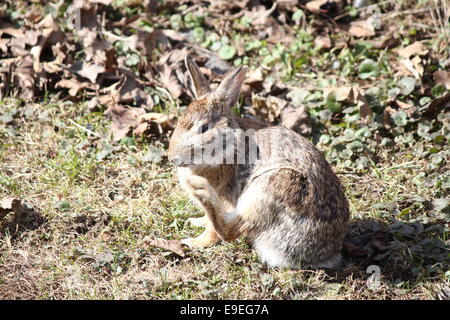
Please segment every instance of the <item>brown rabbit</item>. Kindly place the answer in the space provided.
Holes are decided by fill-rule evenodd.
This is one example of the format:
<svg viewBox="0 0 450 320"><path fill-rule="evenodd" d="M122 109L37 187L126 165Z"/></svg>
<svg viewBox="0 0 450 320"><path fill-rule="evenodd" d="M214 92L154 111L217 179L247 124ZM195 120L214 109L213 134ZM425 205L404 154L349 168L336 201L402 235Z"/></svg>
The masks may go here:
<svg viewBox="0 0 450 320"><path fill-rule="evenodd" d="M240 67L229 74L214 91L210 90L208 83L199 69L190 57L186 57L186 66L190 74L196 99L189 106L179 120L170 142L169 158L177 167L181 185L203 208L206 213L205 217L190 220L195 224L205 225L206 229L200 236L182 241L192 247L207 247L221 240L230 241L242 236L246 237L257 252L262 262L270 267L335 268L340 265L342 244L349 219L349 207L340 182L321 152L308 140L282 126L272 126L261 121L246 119L232 115L231 109L237 103L246 71L246 67Z"/></svg>

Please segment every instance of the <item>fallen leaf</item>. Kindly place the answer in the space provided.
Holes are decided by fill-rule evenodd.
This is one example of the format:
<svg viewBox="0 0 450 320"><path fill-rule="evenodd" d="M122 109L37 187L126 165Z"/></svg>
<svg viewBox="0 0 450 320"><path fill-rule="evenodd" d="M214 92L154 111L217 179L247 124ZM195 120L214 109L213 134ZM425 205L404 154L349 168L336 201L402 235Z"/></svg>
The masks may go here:
<svg viewBox="0 0 450 320"><path fill-rule="evenodd" d="M251 70L248 74L244 82L244 83L249 84L262 83L264 80L263 69L260 67L259 67L254 70Z"/></svg>
<svg viewBox="0 0 450 320"><path fill-rule="evenodd" d="M437 83L442 85L448 90L450 90L450 71L440 70L439 71L435 71L433 74L433 77L436 82Z"/></svg>
<svg viewBox="0 0 450 320"><path fill-rule="evenodd" d="M368 21L370 20L357 20L359 21L355 21L351 22L349 27L348 32L355 37L370 37L376 35L375 30L373 24Z"/></svg>
<svg viewBox="0 0 450 320"><path fill-rule="evenodd" d="M422 43L417 41L410 45L404 48L398 49L397 52L399 56L404 58L407 59L414 55L425 55L428 51L428 50Z"/></svg>
<svg viewBox="0 0 450 320"><path fill-rule="evenodd" d="M267 24L267 23L269 19L268 19L277 6L277 2L274 2L271 8L266 10L264 6L260 6L259 5L258 10L245 14L249 16L252 20L251 24L255 26L258 25L263 25Z"/></svg>
<svg viewBox="0 0 450 320"><path fill-rule="evenodd" d="M312 132L312 127L311 120L309 117L305 107L303 106L298 107L294 107L292 104L288 104L287 106L283 108L281 115L281 121L282 125L289 129L294 131L302 135L310 135Z"/></svg>
<svg viewBox="0 0 450 320"><path fill-rule="evenodd" d="M112 105L106 110L104 114L112 119L112 123L110 129L112 136L114 141L118 141L125 137L129 133L131 129L137 127L138 123L138 117L146 111L142 108L128 108L118 105Z"/></svg>
<svg viewBox="0 0 450 320"><path fill-rule="evenodd" d="M72 72L91 81L91 83L96 83L96 80L99 74L105 71L105 67L97 65L92 63L88 63L83 61L79 61L77 62L76 62L69 68L71 72Z"/></svg>
<svg viewBox="0 0 450 320"><path fill-rule="evenodd" d="M145 237L143 240L144 243L156 248L159 248L170 251L184 258L185 254L185 253L180 240L170 240L159 238L155 238L153 239L149 237Z"/></svg>
<svg viewBox="0 0 450 320"><path fill-rule="evenodd" d="M366 100L363 92L362 89L359 89L355 87L353 89L354 102L359 108L360 117L363 123L367 123L372 119L373 113L373 112L369 104Z"/></svg>
<svg viewBox="0 0 450 320"><path fill-rule="evenodd" d="M250 113L259 118L268 121L273 122L280 117L281 111L287 103L287 101L277 97L272 96L264 97L254 94L252 94L252 106L249 111Z"/></svg>
<svg viewBox="0 0 450 320"><path fill-rule="evenodd" d="M335 2L331 0L312 0L314 1L310 1L306 4L306 8L313 12L320 13L326 13L327 11L326 5L330 2Z"/></svg>
<svg viewBox="0 0 450 320"><path fill-rule="evenodd" d="M420 63L421 61L420 57L416 56L413 60L406 59L402 59L401 62L406 69L407 71L408 69L409 73L413 75L416 79L420 79L423 74L423 67Z"/></svg>
<svg viewBox="0 0 450 320"><path fill-rule="evenodd" d="M19 199L11 197L10 197L0 200L0 220L4 218L8 213L13 212L15 213L15 221L17 225L20 221L23 214L24 212L25 214L25 209Z"/></svg>
<svg viewBox="0 0 450 320"><path fill-rule="evenodd" d="M163 67L163 71L161 75L161 79L165 86L168 90L172 96L174 99L179 98L183 91L183 87L182 86L175 75L174 75L173 71L170 66L166 65Z"/></svg>
<svg viewBox="0 0 450 320"><path fill-rule="evenodd" d="M314 42L315 46L324 49L330 49L331 47L331 40L329 36L328 35L320 36L320 35L315 37Z"/></svg>
<svg viewBox="0 0 450 320"><path fill-rule="evenodd" d="M353 237L344 241L343 251L347 256L361 258L372 259L376 259L378 256L383 255L388 251L390 247L385 243L385 237L384 233L376 231L378 232L372 232L356 236Z"/></svg>
<svg viewBox="0 0 450 320"><path fill-rule="evenodd" d="M29 100L33 99L36 93L36 83L35 74L33 70L33 60L31 56L27 55L17 63L14 69L13 73L12 78L14 82L22 91L22 95L25 99Z"/></svg>
<svg viewBox="0 0 450 320"><path fill-rule="evenodd" d="M409 116L413 115L417 108L410 104L397 100L395 100L395 102L399 108L405 110L405 111Z"/></svg>
<svg viewBox="0 0 450 320"><path fill-rule="evenodd" d="M445 95L432 101L425 112L423 114L424 117L430 119L435 117L435 115L436 111L442 108L450 108L450 92Z"/></svg>
<svg viewBox="0 0 450 320"><path fill-rule="evenodd" d="M354 98L353 97L352 93L353 95L352 87L342 86L344 87L333 87L325 88L323 89L323 93L324 97L327 97L332 91L335 95L336 102L337 101L349 101Z"/></svg>
<svg viewBox="0 0 450 320"><path fill-rule="evenodd" d="M73 97L75 97L78 93L78 91L85 88L89 88L92 84L85 82L81 82L74 78L70 79L63 79L56 83L55 86L57 88L64 88L69 89L69 95Z"/></svg>

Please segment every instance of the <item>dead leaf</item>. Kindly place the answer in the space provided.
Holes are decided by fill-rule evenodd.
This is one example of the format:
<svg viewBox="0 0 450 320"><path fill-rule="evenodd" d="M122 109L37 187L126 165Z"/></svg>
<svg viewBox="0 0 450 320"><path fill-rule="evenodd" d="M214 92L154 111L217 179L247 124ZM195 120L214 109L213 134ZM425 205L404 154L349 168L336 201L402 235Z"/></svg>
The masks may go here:
<svg viewBox="0 0 450 320"><path fill-rule="evenodd" d="M259 118L268 121L273 122L280 117L281 111L286 105L287 101L277 97L273 96L263 97L252 93L252 106L248 112Z"/></svg>
<svg viewBox="0 0 450 320"><path fill-rule="evenodd" d="M357 20L359 21L354 21L350 23L350 26L348 32L355 37L370 37L376 35L375 30L373 24L368 20Z"/></svg>
<svg viewBox="0 0 450 320"><path fill-rule="evenodd" d="M440 70L439 71L435 71L433 74L433 77L436 82L437 83L442 85L448 90L450 90L450 71Z"/></svg>
<svg viewBox="0 0 450 320"><path fill-rule="evenodd" d="M141 135L145 133L152 135L156 135L161 136L174 128L176 124L176 119L175 115L169 115L158 113L147 113L140 116L138 120L139 122L138 126L133 130L133 135Z"/></svg>
<svg viewBox="0 0 450 320"><path fill-rule="evenodd" d="M310 135L312 132L312 128L311 121L306 110L305 106L295 107L289 104L283 108L281 115L281 121L282 125L289 129L294 131L302 135Z"/></svg>
<svg viewBox="0 0 450 320"><path fill-rule="evenodd" d="M254 70L251 70L248 74L244 82L244 83L249 84L262 83L264 80L263 68L259 67Z"/></svg>
<svg viewBox="0 0 450 320"><path fill-rule="evenodd" d="M353 237L344 241L343 251L346 255L351 257L373 259L377 259L377 256L384 255L388 251L390 247L385 243L385 237L384 233L378 231L376 232L372 232L356 236Z"/></svg>
<svg viewBox="0 0 450 320"><path fill-rule="evenodd" d="M170 240L159 238L155 238L153 239L149 237L145 237L143 240L144 243L156 248L159 248L170 251L182 257L185 257L185 253L180 240Z"/></svg>
<svg viewBox="0 0 450 320"><path fill-rule="evenodd" d="M69 68L71 72L72 72L91 81L91 83L96 83L96 80L99 74L105 71L105 67L97 65L92 63L88 63L84 61L79 61L75 63Z"/></svg>
<svg viewBox="0 0 450 320"><path fill-rule="evenodd" d="M420 79L423 74L424 70L422 64L421 66L421 61L420 57L416 56L412 60L406 59L402 59L401 62L408 72L412 75L417 79Z"/></svg>
<svg viewBox="0 0 450 320"><path fill-rule="evenodd" d="M35 74L33 68L33 61L32 56L28 55L20 60L16 65L14 69L12 78L14 82L22 91L22 95L25 99L30 100L34 98L36 91L36 85Z"/></svg>
<svg viewBox="0 0 450 320"><path fill-rule="evenodd" d="M323 93L324 97L327 97L332 91L335 95L336 101L349 101L353 98L353 94L352 87L348 86L343 86L341 87L333 87L325 88L323 89Z"/></svg>
<svg viewBox="0 0 450 320"><path fill-rule="evenodd" d="M0 220L5 217L7 213L13 212L15 213L15 217L16 223L20 221L22 215L25 211L19 199L11 197L7 197L9 198L5 198L0 201Z"/></svg>
<svg viewBox="0 0 450 320"><path fill-rule="evenodd" d="M359 111L361 120L363 123L367 123L372 119L373 113L373 112L369 104L366 100L363 90L355 87L353 89L354 103L359 107Z"/></svg>
<svg viewBox="0 0 450 320"><path fill-rule="evenodd" d="M322 35L320 35L315 37L314 42L315 46L324 49L330 49L331 47L331 40L329 36L327 35L320 36Z"/></svg>
<svg viewBox="0 0 450 320"><path fill-rule="evenodd" d="M444 108L450 108L450 92L447 93L447 94L443 96L432 101L425 112L424 111L423 115L425 118L430 119L434 117L437 110Z"/></svg>
<svg viewBox="0 0 450 320"><path fill-rule="evenodd" d="M246 13L246 16L250 17L252 20L251 24L255 26L258 25L266 25L269 20L269 18L272 13L276 8L277 6L277 2L274 2L271 8L266 10L264 6L259 6L255 11L249 12Z"/></svg>
<svg viewBox="0 0 450 320"><path fill-rule="evenodd" d="M73 97L75 97L78 93L78 91L85 88L89 88L92 84L85 82L81 82L74 78L70 79L63 79L56 83L55 87L58 88L64 88L69 89L69 95Z"/></svg>
<svg viewBox="0 0 450 320"><path fill-rule="evenodd" d="M114 141L119 141L127 135L131 129L137 127L138 123L138 118L146 111L142 108L128 108L118 105L112 105L105 111L105 115L112 119L112 123L110 129L112 136Z"/></svg>
<svg viewBox="0 0 450 320"><path fill-rule="evenodd" d="M142 115L138 118L139 123L148 122L154 122L161 126L164 131L166 131L174 128L176 123L176 119L175 115L169 115L160 113L152 112L154 113L150 112Z"/></svg>
<svg viewBox="0 0 450 320"><path fill-rule="evenodd" d="M174 74L170 66L166 65L165 64L163 71L161 75L161 79L165 86L169 91L173 98L179 98L183 91L183 88L177 78Z"/></svg>
<svg viewBox="0 0 450 320"><path fill-rule="evenodd" d="M399 100L395 100L395 102L399 108L404 110L409 116L412 116L417 109L415 106L401 101Z"/></svg>
<svg viewBox="0 0 450 320"><path fill-rule="evenodd" d="M428 50L422 43L418 41L404 48L396 50L400 57L402 57L408 60L411 56L418 55L425 55L428 51Z"/></svg>
<svg viewBox="0 0 450 320"><path fill-rule="evenodd" d="M331 0L312 0L314 1L310 1L306 4L306 8L313 12L320 13L327 13L327 4L333 2L335 2Z"/></svg>

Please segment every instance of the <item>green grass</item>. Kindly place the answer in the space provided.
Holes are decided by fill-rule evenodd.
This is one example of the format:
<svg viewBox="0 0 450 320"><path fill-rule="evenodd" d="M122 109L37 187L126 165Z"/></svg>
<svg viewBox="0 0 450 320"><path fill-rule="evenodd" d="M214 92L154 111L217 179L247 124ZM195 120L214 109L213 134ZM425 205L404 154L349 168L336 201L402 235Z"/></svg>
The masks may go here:
<svg viewBox="0 0 450 320"><path fill-rule="evenodd" d="M368 219L388 226L396 219L409 223L424 216L429 219L423 232L412 237L387 232L392 247L386 257L379 261L366 261L350 258L347 267L340 272L288 270L282 269L268 270L259 263L255 253L241 240L206 249L189 251L184 259L165 251L147 246L140 241L146 236L179 239L198 234L202 230L185 226L187 217L200 214L177 184L172 166L165 160L159 164L142 160L149 145L144 142L132 147L119 143L108 159L98 160L97 155L108 140L89 137L85 131L76 128L68 118L80 124L93 123L97 132L106 132L107 121L98 115L94 117L82 104L65 108L43 103L33 105L37 114L48 113L48 120L34 119L20 114L4 128L15 128L15 135L2 130L0 195L18 197L36 210L24 216L16 233L12 213L1 221L0 290L2 298L75 299L216 299L228 298L249 299L431 299L449 283L449 275L441 251L431 244L428 251L421 247L426 239L439 239L448 245L448 228L442 225L442 217L433 216L425 204L410 199L419 196L430 200L443 195L434 190L412 182L413 177L426 168L427 162L415 159L408 151L394 155L388 150L380 151L377 172L372 168L361 174L340 174L350 201L353 220L351 235L360 233ZM381 287L377 290L368 290L366 269L369 264L378 264L381 270ZM409 213L399 216L407 208L412 208ZM408 165L413 160L415 166Z"/></svg>
<svg viewBox="0 0 450 320"><path fill-rule="evenodd" d="M155 102L152 111L178 116L189 101L188 94L174 100L164 85L158 62L173 50L188 47L203 64L210 54L220 54L231 65L248 65L251 73L259 68L265 81L250 84L235 110L236 114L245 116L251 103L250 91L261 97L275 96L298 108L304 107L310 121L308 137L322 150L344 184L353 220L346 240L356 241L365 252L346 257L346 265L341 271L269 269L260 264L256 255L243 239L205 249L188 251L185 258L145 244L144 237L181 239L197 235L203 230L186 225L187 218L201 214L178 185L174 168L163 154L166 150L169 137L129 136L116 143L110 137L109 123L102 110L89 110L85 100L92 98L92 89L80 90L76 97L69 97L66 89L54 89L51 84L76 76L65 71L48 75L38 81L33 69L27 69L43 87L32 103L23 101L21 84L12 85L0 101L0 198L16 197L28 208L18 221L12 212L0 218L0 299L432 299L441 298L450 286L449 194L450 190L450 114L448 106L438 106L434 112L426 113L433 101L449 92L433 78L436 70L449 70L448 23L444 15L449 6L443 1L384 1L380 4L382 24L375 36L362 39L336 28L330 19L279 3L268 25L254 25L246 15L230 20L232 12L218 12L205 4L195 14L185 5L167 5L156 14L147 15L142 2L119 0L109 6L97 5L98 15L106 18L105 30L121 39L141 34L153 40L155 28L179 32L194 30L192 42L169 39L165 46L156 43L150 52L143 46L131 47L124 40L110 40L118 62L116 75L133 74ZM66 2L57 11L44 3L19 1L1 6L5 11L5 19L21 30L42 32L25 12L53 12L56 23L67 36L60 50L67 51L67 65L86 56L83 32L67 28ZM404 68L397 50L419 41L427 50L426 54L414 54L417 68L423 67L423 74L416 81ZM350 96L339 102L334 94L324 96L324 88L351 87L359 89L365 103ZM380 286L373 291L368 284L370 266L380 267ZM314 42L319 35L329 37L331 48L322 50ZM110 94L110 81L100 81L96 95ZM337 22L344 25L367 16L359 11L356 18L352 13ZM0 64L9 59L19 59L12 50L0 51ZM49 45L42 56L41 65L55 58ZM375 46L387 39L398 40L394 47ZM287 32L282 41L278 41L277 27ZM441 7L432 18L429 9L437 4ZM362 105L374 114L361 116ZM8 68L2 65L0 78L4 79ZM416 83L412 91L406 87L411 81ZM405 104L416 110L404 109ZM386 253L379 252L384 245Z"/></svg>

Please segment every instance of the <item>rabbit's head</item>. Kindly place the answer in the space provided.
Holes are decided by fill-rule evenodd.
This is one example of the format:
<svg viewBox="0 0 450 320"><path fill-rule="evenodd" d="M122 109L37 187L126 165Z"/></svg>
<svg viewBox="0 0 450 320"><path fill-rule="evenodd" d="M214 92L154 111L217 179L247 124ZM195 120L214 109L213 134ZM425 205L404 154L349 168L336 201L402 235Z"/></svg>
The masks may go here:
<svg viewBox="0 0 450 320"><path fill-rule="evenodd" d="M195 99L180 117L171 139L168 154L169 158L176 166L191 166L216 165L222 163L225 156L224 146L233 135L233 129L230 125L228 116L232 114L232 109L238 100L247 67L239 67L228 75L215 90L211 91L207 81L193 60L187 55L185 63L191 79L192 87Z"/></svg>

